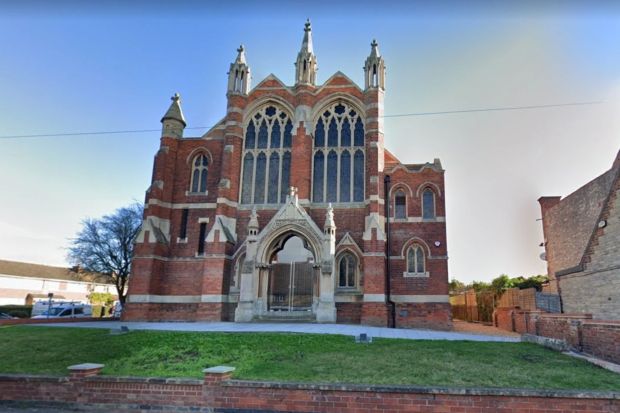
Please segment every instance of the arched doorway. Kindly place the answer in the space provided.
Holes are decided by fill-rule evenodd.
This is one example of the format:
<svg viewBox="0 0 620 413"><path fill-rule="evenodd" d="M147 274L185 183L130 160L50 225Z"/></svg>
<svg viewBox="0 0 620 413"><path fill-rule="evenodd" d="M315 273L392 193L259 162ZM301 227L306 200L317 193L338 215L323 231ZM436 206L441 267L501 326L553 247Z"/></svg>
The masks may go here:
<svg viewBox="0 0 620 413"><path fill-rule="evenodd" d="M287 234L279 239L271 250L269 263L270 267L267 292L268 293L267 310L271 312L312 312L318 292L315 264L315 256L307 242L302 238L294 234Z"/></svg>

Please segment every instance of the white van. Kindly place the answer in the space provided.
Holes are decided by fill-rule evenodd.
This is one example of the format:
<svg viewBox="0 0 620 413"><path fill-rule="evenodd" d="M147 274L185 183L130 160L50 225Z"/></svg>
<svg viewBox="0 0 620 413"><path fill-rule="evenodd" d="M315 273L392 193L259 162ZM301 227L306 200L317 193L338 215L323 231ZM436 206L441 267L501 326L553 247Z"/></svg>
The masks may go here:
<svg viewBox="0 0 620 413"><path fill-rule="evenodd" d="M47 310L40 314L32 317L34 319L61 318L71 318L92 317L92 309L91 305L70 303L68 304L56 305L52 305L51 309Z"/></svg>
<svg viewBox="0 0 620 413"><path fill-rule="evenodd" d="M31 314L31 317L37 316L42 314L47 311L50 305L50 301L47 299L42 300L38 300L34 302ZM65 306L73 304L76 305L83 304L79 301L55 300L51 300L51 307Z"/></svg>

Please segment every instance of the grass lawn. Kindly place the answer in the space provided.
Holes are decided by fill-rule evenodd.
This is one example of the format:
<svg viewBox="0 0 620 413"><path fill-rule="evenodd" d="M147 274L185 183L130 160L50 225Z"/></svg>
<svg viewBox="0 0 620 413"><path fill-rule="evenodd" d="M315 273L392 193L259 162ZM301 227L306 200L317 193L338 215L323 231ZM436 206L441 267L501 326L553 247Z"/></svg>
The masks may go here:
<svg viewBox="0 0 620 413"><path fill-rule="evenodd" d="M620 390L620 375L533 344L525 343L490 343L459 341L418 341L377 338L371 345L355 344L353 337L271 333L205 333L134 331L124 335L111 335L104 329L15 326L0 328L0 373L39 373L65 375L67 366L85 362L104 363L104 375L178 377L202 377L202 368L220 365L236 366L234 377L239 379L377 384L397 384L562 389Z"/></svg>

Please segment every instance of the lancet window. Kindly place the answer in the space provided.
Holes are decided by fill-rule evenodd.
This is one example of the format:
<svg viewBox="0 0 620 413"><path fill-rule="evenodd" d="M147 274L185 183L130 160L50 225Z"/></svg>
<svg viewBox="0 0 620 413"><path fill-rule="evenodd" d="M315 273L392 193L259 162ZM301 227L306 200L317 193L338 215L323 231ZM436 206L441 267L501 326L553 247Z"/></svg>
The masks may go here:
<svg viewBox="0 0 620 413"><path fill-rule="evenodd" d="M290 116L284 111L275 105L267 105L251 116L246 126L242 166L243 168L242 176L241 203L246 204L275 204L284 202L288 191L290 175L292 136L293 125Z"/></svg>
<svg viewBox="0 0 620 413"><path fill-rule="evenodd" d="M313 185L312 196L313 202L364 202L365 147L364 142L364 123L360 114L345 102L336 102L326 109L319 117L315 125L313 160Z"/></svg>

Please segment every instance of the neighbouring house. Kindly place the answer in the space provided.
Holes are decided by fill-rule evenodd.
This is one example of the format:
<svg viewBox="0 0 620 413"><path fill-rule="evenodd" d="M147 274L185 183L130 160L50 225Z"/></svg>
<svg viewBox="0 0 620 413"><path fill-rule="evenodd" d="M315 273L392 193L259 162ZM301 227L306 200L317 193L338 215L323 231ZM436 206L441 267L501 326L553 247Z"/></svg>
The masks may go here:
<svg viewBox="0 0 620 413"><path fill-rule="evenodd" d="M598 319L620 319L620 153L619 151L611 169L564 198L558 197L542 197L538 200L541 206L544 237L545 254L550 280L550 289L558 291L561 297L563 313L589 313Z"/></svg>
<svg viewBox="0 0 620 413"><path fill-rule="evenodd" d="M272 73L251 89L250 68L242 45L229 69L226 113L223 119L202 136L183 137L186 124L177 93L164 117L160 147L154 159L152 182L146 194L143 227L137 238L126 305L123 314L124 320L234 320L239 322L280 319L314 322L337 322L387 326L393 316L397 327L450 328L452 320L449 301L445 205L444 171L439 160L418 164L403 163L385 148L383 120L385 84L385 63L375 40L364 64L364 84L362 88L338 71L321 84L316 83L317 59L313 51L311 25L307 21L301 48L295 64L295 84L287 86ZM389 227L386 223L385 205L390 205ZM386 276L388 262L390 277Z"/></svg>
<svg viewBox="0 0 620 413"><path fill-rule="evenodd" d="M40 300L48 300L48 294L53 293L53 301L77 301L88 304L88 295L94 292L110 293L115 297L117 296L114 284L109 284L103 275L80 271L76 268L68 268L4 260L0 260L0 305L31 305Z"/></svg>

